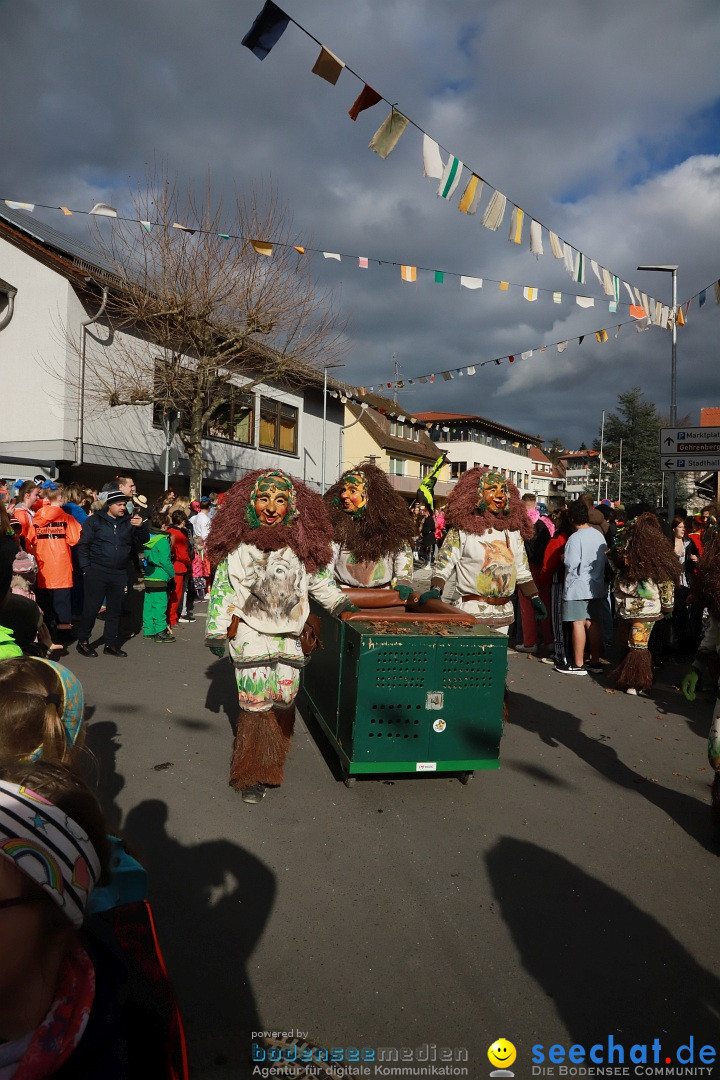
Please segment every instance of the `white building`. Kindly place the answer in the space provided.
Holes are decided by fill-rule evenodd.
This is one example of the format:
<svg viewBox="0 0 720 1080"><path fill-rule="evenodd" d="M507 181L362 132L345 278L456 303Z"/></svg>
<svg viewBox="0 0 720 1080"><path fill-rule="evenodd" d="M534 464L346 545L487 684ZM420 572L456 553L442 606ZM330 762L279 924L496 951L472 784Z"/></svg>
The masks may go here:
<svg viewBox="0 0 720 1080"><path fill-rule="evenodd" d="M531 476L531 490L537 497L538 501L543 503L550 509L565 504L565 476L564 469L553 464L543 451L533 444L529 451L533 468Z"/></svg>
<svg viewBox="0 0 720 1080"><path fill-rule="evenodd" d="M527 434L479 416L441 412L416 413L417 419L424 421L430 437L435 444L449 455L452 477L456 479L469 469L476 467L491 468L499 472L518 487L521 494L533 491L532 480L534 463L530 455L531 448L539 446L543 441L540 436Z"/></svg>
<svg viewBox="0 0 720 1080"><path fill-rule="evenodd" d="M30 215L0 207L0 363L2 399L0 426L0 476L30 478L38 472L99 487L120 471L132 473L141 491L152 495L162 487L164 439L160 417L148 406L92 409L80 393L83 349L98 348L121 354L115 332L103 316L103 285L108 279L93 252ZM240 377L232 381L238 385L237 397L207 426L203 449L207 465L204 479L207 489L222 490L250 469L277 466L318 488L321 480L324 432L327 462L338 463L344 410L340 402L323 393L323 373L312 372L304 389L291 391L275 385L255 385L248 398L242 398ZM190 470L178 438L174 439L180 460L170 476L180 490ZM327 413L323 421L323 396Z"/></svg>
<svg viewBox="0 0 720 1080"><path fill-rule="evenodd" d="M588 493L596 495L597 491L593 492L593 487L597 488L597 473L599 452L595 450L579 450L575 451L567 451L560 456L565 468L566 493L568 501L575 499L581 494Z"/></svg>

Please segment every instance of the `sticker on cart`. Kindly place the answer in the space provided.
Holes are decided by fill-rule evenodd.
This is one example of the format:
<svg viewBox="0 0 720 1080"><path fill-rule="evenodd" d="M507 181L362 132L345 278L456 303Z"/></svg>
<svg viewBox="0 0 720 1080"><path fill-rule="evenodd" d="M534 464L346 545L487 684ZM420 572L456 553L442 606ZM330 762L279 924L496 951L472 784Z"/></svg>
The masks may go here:
<svg viewBox="0 0 720 1080"><path fill-rule="evenodd" d="M433 772L437 771L437 762L416 762L416 771L421 772Z"/></svg>
<svg viewBox="0 0 720 1080"><path fill-rule="evenodd" d="M437 718L434 722L432 726L434 731L439 733L444 731L447 726L446 722L441 718Z"/></svg>

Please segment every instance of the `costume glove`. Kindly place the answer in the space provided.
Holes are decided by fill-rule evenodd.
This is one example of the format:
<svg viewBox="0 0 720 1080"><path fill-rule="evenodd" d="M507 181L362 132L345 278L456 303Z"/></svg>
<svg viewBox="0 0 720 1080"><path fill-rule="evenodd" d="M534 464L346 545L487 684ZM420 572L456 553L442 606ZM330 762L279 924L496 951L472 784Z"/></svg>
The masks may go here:
<svg viewBox="0 0 720 1080"><path fill-rule="evenodd" d="M681 689L685 697L689 701L694 701L696 696L696 689L699 677L698 671L694 669L690 669L683 678L681 684Z"/></svg>
<svg viewBox="0 0 720 1080"><path fill-rule="evenodd" d="M429 599L442 599L442 593L440 589L436 588L431 588L419 596L418 602L423 606Z"/></svg>
<svg viewBox="0 0 720 1080"><path fill-rule="evenodd" d="M394 588L403 602L406 602L413 592L413 585L397 584Z"/></svg>
<svg viewBox="0 0 720 1080"><path fill-rule="evenodd" d="M535 620L541 621L547 618L547 609L542 599L538 596L534 596L529 599L534 610Z"/></svg>

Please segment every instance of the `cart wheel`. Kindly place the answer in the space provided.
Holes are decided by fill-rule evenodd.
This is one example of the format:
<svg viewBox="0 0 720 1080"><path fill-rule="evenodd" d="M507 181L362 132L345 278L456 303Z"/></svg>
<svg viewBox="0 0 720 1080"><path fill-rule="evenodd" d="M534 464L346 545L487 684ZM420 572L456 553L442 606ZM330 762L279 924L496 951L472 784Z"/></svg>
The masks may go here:
<svg viewBox="0 0 720 1080"><path fill-rule="evenodd" d="M474 776L474 771L467 771L459 774L459 779L462 785L467 785Z"/></svg>
<svg viewBox="0 0 720 1080"><path fill-rule="evenodd" d="M355 785L356 777L348 774L345 774L343 778L343 782L346 787L350 788Z"/></svg>

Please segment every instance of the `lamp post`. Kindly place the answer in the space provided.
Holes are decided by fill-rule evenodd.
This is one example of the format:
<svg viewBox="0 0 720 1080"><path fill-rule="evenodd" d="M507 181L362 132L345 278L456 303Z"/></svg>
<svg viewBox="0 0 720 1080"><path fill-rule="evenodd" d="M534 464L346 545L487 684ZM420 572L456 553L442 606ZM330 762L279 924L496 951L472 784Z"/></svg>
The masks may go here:
<svg viewBox="0 0 720 1080"><path fill-rule="evenodd" d="M323 400L322 423L321 476L321 494L325 495L326 487L326 455L327 433L327 373L329 368L337 368L345 365L341 362L328 362L323 364Z"/></svg>
<svg viewBox="0 0 720 1080"><path fill-rule="evenodd" d="M666 265L645 265L636 267L640 271L650 271L671 273L672 277L672 316L671 375L670 422L671 427L676 427L677 417L676 386L677 342L677 325L676 321L677 303L677 277L678 265L670 264ZM671 522L675 514L675 501L676 483L675 472L670 472L668 478L668 522Z"/></svg>

